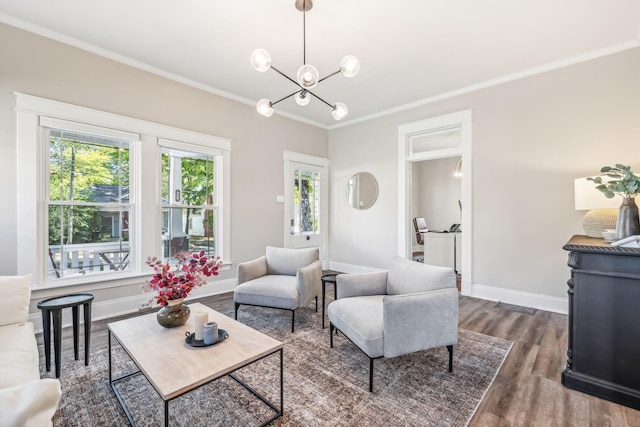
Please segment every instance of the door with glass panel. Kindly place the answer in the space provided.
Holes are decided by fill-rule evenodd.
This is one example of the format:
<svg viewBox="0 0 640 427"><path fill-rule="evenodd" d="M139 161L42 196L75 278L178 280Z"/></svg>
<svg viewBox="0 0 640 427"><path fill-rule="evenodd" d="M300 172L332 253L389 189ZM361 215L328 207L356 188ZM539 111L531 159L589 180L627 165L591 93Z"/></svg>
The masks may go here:
<svg viewBox="0 0 640 427"><path fill-rule="evenodd" d="M326 219L326 176L325 167L290 161L288 165L288 171L285 182L287 194L286 201L287 231L288 230L286 246L294 248L318 247L323 258Z"/></svg>

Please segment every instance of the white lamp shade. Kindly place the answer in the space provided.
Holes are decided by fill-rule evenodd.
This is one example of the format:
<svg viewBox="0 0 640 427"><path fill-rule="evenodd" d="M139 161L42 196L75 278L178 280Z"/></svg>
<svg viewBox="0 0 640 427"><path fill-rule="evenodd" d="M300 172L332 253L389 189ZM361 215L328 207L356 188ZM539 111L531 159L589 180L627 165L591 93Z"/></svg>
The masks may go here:
<svg viewBox="0 0 640 427"><path fill-rule="evenodd" d="M306 89L311 89L317 85L319 78L319 74L317 69L312 65L305 64L300 67L297 73L297 81L300 85L302 87Z"/></svg>
<svg viewBox="0 0 640 427"><path fill-rule="evenodd" d="M262 115L266 117L270 117L273 113L274 109L271 103L268 99L261 99L257 104L256 108L258 112Z"/></svg>
<svg viewBox="0 0 640 427"><path fill-rule="evenodd" d="M264 72L268 70L271 66L272 62L270 55L266 50L262 49L257 49L252 52L251 57L250 57L253 68L260 72Z"/></svg>
<svg viewBox="0 0 640 427"><path fill-rule="evenodd" d="M348 112L348 108L347 107L344 103L338 102L333 109L331 113L334 119L336 120L340 120L346 116L347 116Z"/></svg>
<svg viewBox="0 0 640 427"><path fill-rule="evenodd" d="M343 76L347 77L351 77L355 76L358 72L360 68L360 64L358 60L355 56L351 55L347 55L341 60L340 65L340 69Z"/></svg>
<svg viewBox="0 0 640 427"><path fill-rule="evenodd" d="M622 201L621 197L608 198L601 192L595 188L596 184L585 177L576 179L574 184L575 192L575 210L582 210L605 209L617 208L621 205Z"/></svg>

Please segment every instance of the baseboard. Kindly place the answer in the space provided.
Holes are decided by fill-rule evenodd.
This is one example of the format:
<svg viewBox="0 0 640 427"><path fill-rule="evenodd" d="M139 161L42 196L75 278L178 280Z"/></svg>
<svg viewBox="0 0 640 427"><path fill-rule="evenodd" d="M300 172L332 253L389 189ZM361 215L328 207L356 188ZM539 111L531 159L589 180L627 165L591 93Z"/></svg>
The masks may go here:
<svg viewBox="0 0 640 427"><path fill-rule="evenodd" d="M92 321L107 319L122 315L146 310L147 309L140 310L141 304L149 302L153 297L154 293L140 293L140 294L127 297L114 299L92 303ZM222 280L215 280L204 286L193 290L189 296L189 300L193 299L225 293L233 291L236 285L236 278ZM33 322L37 332L42 332L42 321L41 312L37 312L29 314L29 321ZM72 310L63 310L63 327L72 326ZM79 316L82 321L82 308Z"/></svg>
<svg viewBox="0 0 640 427"><path fill-rule="evenodd" d="M470 296L487 300L498 301L528 307L532 307L541 310L564 314L568 314L568 298L556 297L540 294L522 291L508 289L476 284L472 284Z"/></svg>

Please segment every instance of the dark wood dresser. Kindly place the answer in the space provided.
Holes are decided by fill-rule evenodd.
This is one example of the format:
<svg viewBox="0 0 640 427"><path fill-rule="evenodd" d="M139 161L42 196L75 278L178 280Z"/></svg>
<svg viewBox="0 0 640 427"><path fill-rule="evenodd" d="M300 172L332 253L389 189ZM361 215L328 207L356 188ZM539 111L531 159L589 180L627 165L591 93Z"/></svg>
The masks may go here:
<svg viewBox="0 0 640 427"><path fill-rule="evenodd" d="M585 236L575 236L562 248L569 251L568 264L571 268L571 277L568 282L568 342L567 361L562 373L562 383L567 387L640 410L640 249L622 248L613 247L604 240Z"/></svg>

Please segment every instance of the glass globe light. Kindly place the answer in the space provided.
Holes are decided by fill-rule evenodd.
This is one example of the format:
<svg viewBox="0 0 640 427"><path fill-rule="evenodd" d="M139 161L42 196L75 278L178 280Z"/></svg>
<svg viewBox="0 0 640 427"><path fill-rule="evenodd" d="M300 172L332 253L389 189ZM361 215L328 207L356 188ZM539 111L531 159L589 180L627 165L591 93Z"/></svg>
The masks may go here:
<svg viewBox="0 0 640 427"><path fill-rule="evenodd" d="M250 57L253 68L260 72L264 72L268 70L271 66L272 62L270 54L266 50L262 49L257 49L252 52L251 57Z"/></svg>
<svg viewBox="0 0 640 427"><path fill-rule="evenodd" d="M274 109L271 103L268 99L262 99L260 100L259 100L256 107L257 111L257 112L266 117L270 117L273 113Z"/></svg>
<svg viewBox="0 0 640 427"><path fill-rule="evenodd" d="M309 102L311 97L309 93L305 90L302 90L295 95L295 100L298 105L303 106L307 105Z"/></svg>
<svg viewBox="0 0 640 427"><path fill-rule="evenodd" d="M332 110L331 113L334 119L336 120L340 120L344 118L348 113L348 109L346 105L344 103L338 102Z"/></svg>
<svg viewBox="0 0 640 427"><path fill-rule="evenodd" d="M305 64L300 67L297 73L297 81L302 87L306 89L310 89L316 86L318 82L319 78L319 74L317 69L313 65L309 65Z"/></svg>
<svg viewBox="0 0 640 427"><path fill-rule="evenodd" d="M340 69L343 76L347 77L351 77L355 76L358 72L360 67L360 63L356 57L352 55L347 55L341 60L340 65Z"/></svg>

